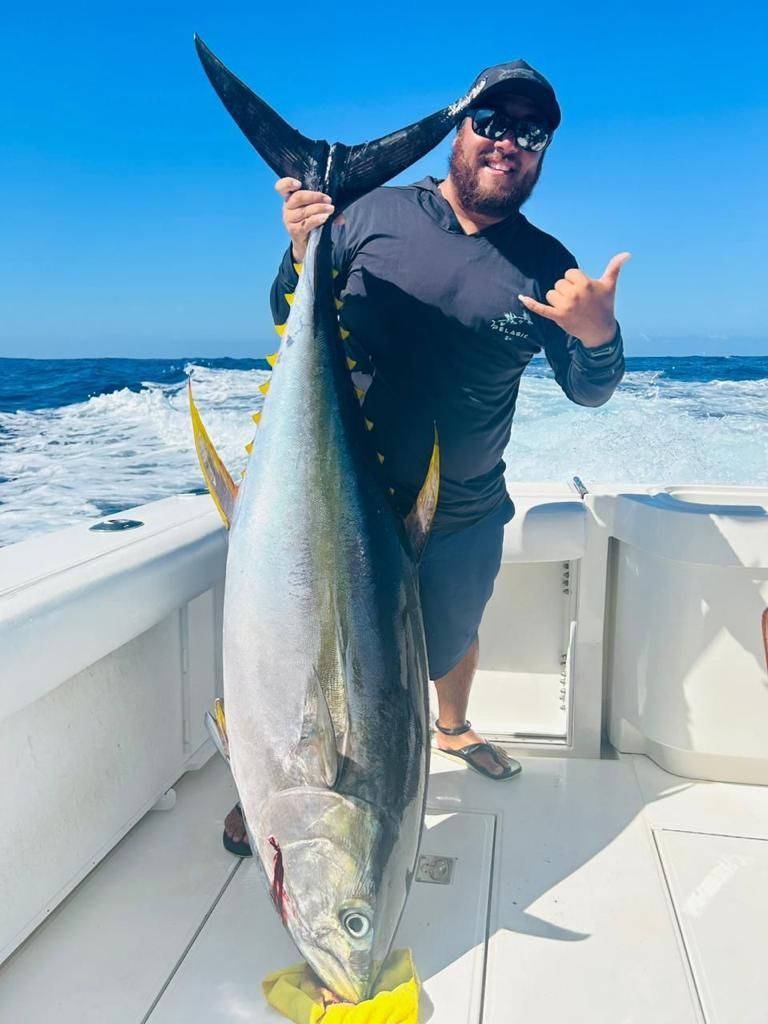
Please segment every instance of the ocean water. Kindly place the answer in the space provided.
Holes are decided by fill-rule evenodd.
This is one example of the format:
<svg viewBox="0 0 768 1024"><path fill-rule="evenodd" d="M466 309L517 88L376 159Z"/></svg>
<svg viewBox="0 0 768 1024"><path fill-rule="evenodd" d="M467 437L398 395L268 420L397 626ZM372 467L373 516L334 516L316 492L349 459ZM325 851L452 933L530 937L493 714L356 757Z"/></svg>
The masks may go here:
<svg viewBox="0 0 768 1024"><path fill-rule="evenodd" d="M193 376L196 399L212 439L236 480L247 459L244 446L254 432L250 415L262 405L258 385L269 377L269 366L262 360L200 359L130 360L119 359L45 360L0 359L0 547L86 519L111 514L156 499L202 487L202 481L192 441L186 393L187 376ZM598 483L711 483L765 486L768 482L768 357L629 357L625 377L612 399L600 409L582 408L566 400L544 360L535 360L524 374L511 441L506 454L508 487L514 497L514 481L565 481L578 474L588 487Z"/></svg>

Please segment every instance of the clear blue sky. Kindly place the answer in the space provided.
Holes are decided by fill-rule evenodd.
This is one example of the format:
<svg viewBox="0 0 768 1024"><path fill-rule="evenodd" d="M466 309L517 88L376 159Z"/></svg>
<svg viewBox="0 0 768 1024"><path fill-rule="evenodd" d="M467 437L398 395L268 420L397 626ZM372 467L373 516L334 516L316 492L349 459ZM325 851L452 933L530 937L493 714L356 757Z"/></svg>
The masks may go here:
<svg viewBox="0 0 768 1024"><path fill-rule="evenodd" d="M355 143L400 127L453 100L486 65L523 56L555 84L564 114L536 193L525 210L530 219L565 242L588 273L598 276L612 254L627 249L635 255L621 274L618 309L630 354L727 353L768 354L768 76L766 3L563 3L427 5L410 2L301 5L179 2L118 4L42 3L22 14L19 4L4 18L0 78L0 356L96 356L261 355L274 346L266 294L285 242L271 173L241 135L204 77L191 42L195 30L231 69L305 134ZM446 173L446 143L405 174L404 180Z"/></svg>

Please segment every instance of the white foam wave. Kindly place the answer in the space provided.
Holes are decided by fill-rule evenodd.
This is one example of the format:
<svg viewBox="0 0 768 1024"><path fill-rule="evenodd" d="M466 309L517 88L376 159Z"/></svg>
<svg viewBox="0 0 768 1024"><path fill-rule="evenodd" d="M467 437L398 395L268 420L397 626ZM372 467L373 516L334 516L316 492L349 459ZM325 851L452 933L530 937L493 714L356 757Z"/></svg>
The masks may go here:
<svg viewBox="0 0 768 1024"><path fill-rule="evenodd" d="M587 483L712 483L754 485L768 480L768 380L692 382L673 381L654 371L629 372L611 401L599 409L582 408L568 401L552 378L530 373L523 378L512 437L505 456L512 494L515 480L563 481L577 474ZM193 446L185 383L169 385L148 381L138 393L125 389L57 409L0 415L0 488L0 544L9 544L35 533L61 528L79 519L100 516L203 485ZM189 363L195 397L211 437L236 479L247 461L244 446L254 433L251 415L263 402L257 386L268 378L268 371L215 369Z"/></svg>
<svg viewBox="0 0 768 1024"><path fill-rule="evenodd" d="M193 443L185 384L165 385L150 382L138 392L124 389L60 408L0 415L0 476L7 479L0 487L0 544L10 544L31 534L65 527L84 517L96 517L202 486L202 479ZM269 375L262 371L225 371L194 367L193 384L196 402L220 453L236 478L246 462L245 444L253 437L254 425L250 416L264 401L257 388Z"/></svg>

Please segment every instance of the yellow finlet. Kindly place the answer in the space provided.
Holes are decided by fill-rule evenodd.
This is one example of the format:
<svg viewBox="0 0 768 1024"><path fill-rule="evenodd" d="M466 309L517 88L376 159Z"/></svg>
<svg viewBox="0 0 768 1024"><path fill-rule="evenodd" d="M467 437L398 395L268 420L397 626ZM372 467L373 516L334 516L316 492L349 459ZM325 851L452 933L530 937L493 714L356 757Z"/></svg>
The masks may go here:
<svg viewBox="0 0 768 1024"><path fill-rule="evenodd" d="M365 418L364 420L365 424L367 430L370 431L373 429L374 425L373 421L368 420L370 419Z"/></svg>
<svg viewBox="0 0 768 1024"><path fill-rule="evenodd" d="M258 389L262 394L266 396L269 390L271 381L267 381L259 386Z"/></svg>
<svg viewBox="0 0 768 1024"><path fill-rule="evenodd" d="M287 324L277 324L274 325L276 333L281 337L285 334L285 329L286 331Z"/></svg>
<svg viewBox="0 0 768 1024"><path fill-rule="evenodd" d="M254 445L253 442L249 442L244 446L247 453L249 455L252 453Z"/></svg>
<svg viewBox="0 0 768 1024"><path fill-rule="evenodd" d="M294 269L297 274L301 274L303 270L303 263L293 263L293 265Z"/></svg>
<svg viewBox="0 0 768 1024"><path fill-rule="evenodd" d="M391 487L387 489L390 496L395 494L395 489Z"/></svg>
<svg viewBox="0 0 768 1024"><path fill-rule="evenodd" d="M382 463L386 460L383 454L379 452L377 452L377 457L380 463Z"/></svg>
<svg viewBox="0 0 768 1024"><path fill-rule="evenodd" d="M240 473L240 478L242 481L245 477L246 475L246 471L244 468Z"/></svg>
<svg viewBox="0 0 768 1024"><path fill-rule="evenodd" d="M288 304L292 305L295 298L295 293L284 293L284 297Z"/></svg>
<svg viewBox="0 0 768 1024"><path fill-rule="evenodd" d="M211 442L193 399L191 377L188 382L188 393L195 448L206 485L225 526L229 528L234 510L238 488Z"/></svg>
<svg viewBox="0 0 768 1024"><path fill-rule="evenodd" d="M343 301L337 298L333 301L335 301L335 305L337 310L341 310L342 309L344 305Z"/></svg>
<svg viewBox="0 0 768 1024"><path fill-rule="evenodd" d="M274 353L266 356L265 358L267 362L270 366L274 368L278 361L279 353Z"/></svg>
<svg viewBox="0 0 768 1024"><path fill-rule="evenodd" d="M332 273L332 278L334 279L338 277L339 275L339 271L333 268Z"/></svg>
<svg viewBox="0 0 768 1024"><path fill-rule="evenodd" d="M361 401L361 403L364 398L366 393L363 389L359 388L355 388L355 393L359 401Z"/></svg>
<svg viewBox="0 0 768 1024"><path fill-rule="evenodd" d="M262 411L258 411L252 414L252 419L254 423L259 424L262 416Z"/></svg>
<svg viewBox="0 0 768 1024"><path fill-rule="evenodd" d="M346 330L340 326L339 331L340 339L345 340L350 337L350 332Z"/></svg>
<svg viewBox="0 0 768 1024"><path fill-rule="evenodd" d="M349 370L353 370L357 365L357 361L347 356L346 362Z"/></svg>

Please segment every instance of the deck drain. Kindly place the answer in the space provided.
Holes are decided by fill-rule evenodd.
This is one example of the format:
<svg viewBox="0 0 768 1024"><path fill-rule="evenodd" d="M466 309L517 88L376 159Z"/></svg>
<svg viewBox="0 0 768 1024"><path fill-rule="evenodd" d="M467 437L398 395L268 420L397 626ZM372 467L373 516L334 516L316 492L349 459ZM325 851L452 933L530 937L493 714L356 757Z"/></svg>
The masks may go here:
<svg viewBox="0 0 768 1024"><path fill-rule="evenodd" d="M421 855L418 861L416 875L416 881L436 884L451 885L456 858L430 855Z"/></svg>

